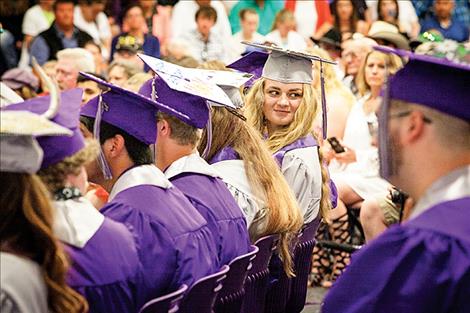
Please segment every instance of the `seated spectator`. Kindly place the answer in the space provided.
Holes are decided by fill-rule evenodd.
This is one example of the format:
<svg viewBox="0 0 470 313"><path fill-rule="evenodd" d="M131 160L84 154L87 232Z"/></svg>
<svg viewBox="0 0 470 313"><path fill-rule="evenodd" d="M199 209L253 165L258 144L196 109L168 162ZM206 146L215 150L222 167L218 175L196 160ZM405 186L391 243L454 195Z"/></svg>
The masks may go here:
<svg viewBox="0 0 470 313"><path fill-rule="evenodd" d="M310 39L317 45L322 49L323 49L327 52L331 59L335 61L339 61L341 57L341 35L333 29L331 29L328 31L318 39L311 37ZM337 68L338 74L342 71L338 66Z"/></svg>
<svg viewBox="0 0 470 313"><path fill-rule="evenodd" d="M367 3L373 21L379 20L380 21L384 21L392 24L398 27L400 32L404 34L409 38L416 38L420 32L420 27L417 15L412 3L410 0L403 0L399 1L395 0L368 0Z"/></svg>
<svg viewBox="0 0 470 313"><path fill-rule="evenodd" d="M383 45L388 46L393 48L397 48L405 50L409 50L410 48L408 40L405 36L401 34L396 26L387 22L381 21L377 21L372 24L368 33L368 37L374 39L379 45Z"/></svg>
<svg viewBox="0 0 470 313"><path fill-rule="evenodd" d="M167 48L168 55L164 59L165 61L180 65L185 67L194 68L198 67L199 63L196 59L192 57L187 43L183 41L172 39L168 45L168 50Z"/></svg>
<svg viewBox="0 0 470 313"><path fill-rule="evenodd" d="M424 32L431 29L435 29L441 33L445 38L454 40L460 42L465 41L469 39L469 32L468 28L463 24L453 17L453 13L455 5L455 0L436 0L434 3L434 13L428 16L422 21L421 26L421 31Z"/></svg>
<svg viewBox="0 0 470 313"><path fill-rule="evenodd" d="M306 49L307 45L305 40L300 34L295 31L296 25L296 21L294 16L292 12L287 9L284 9L277 13L273 26L272 31L266 35L265 40L278 46L289 49L294 50L301 51Z"/></svg>
<svg viewBox="0 0 470 313"><path fill-rule="evenodd" d="M109 82L121 87L125 85L128 79L134 75L143 71L133 63L129 61L125 60L116 60L111 63L108 69L108 73L107 77Z"/></svg>
<svg viewBox="0 0 470 313"><path fill-rule="evenodd" d="M244 9L250 8L255 10L258 14L259 18L259 25L257 30L260 34L264 35L268 34L271 30L276 15L279 11L283 9L284 4L283 1L250 0L246 0L242 1L238 1L233 7L230 12L230 16L229 16L231 28L233 33L237 33L241 30L241 26L239 16L240 12Z"/></svg>
<svg viewBox="0 0 470 313"><path fill-rule="evenodd" d="M74 12L74 24L81 29L89 34L93 39L95 43L101 46L103 56L108 57L111 43L111 35L110 26L106 15L103 11L105 6L106 0L79 0Z"/></svg>
<svg viewBox="0 0 470 313"><path fill-rule="evenodd" d="M176 1L171 1L139 0L139 3L143 9L144 15L146 21L146 25L147 31L151 33L160 40L160 46L161 54L166 55L166 47L171 37L171 16L173 7L172 7L171 3Z"/></svg>
<svg viewBox="0 0 470 313"><path fill-rule="evenodd" d="M123 23L127 25L128 30L113 38L111 45L110 63L114 60L114 55L119 44L122 39L120 38L127 38L130 36L134 37L138 45L142 46L143 53L155 57L160 57L160 44L158 39L151 34L144 32L145 20L142 8L138 5L135 4L130 6L125 10Z"/></svg>
<svg viewBox="0 0 470 313"><path fill-rule="evenodd" d="M219 60L226 61L228 56L224 44L225 42L213 28L217 20L217 13L215 9L210 6L201 6L195 15L196 24L196 28L189 31L180 37L186 43L192 56L199 62L203 62L211 60Z"/></svg>
<svg viewBox="0 0 470 313"><path fill-rule="evenodd" d="M309 1L287 0L285 3L285 7L294 13L295 18L297 22L297 32L306 39L313 37L317 39L327 32L333 25L333 19L330 12L330 8L327 1Z"/></svg>
<svg viewBox="0 0 470 313"><path fill-rule="evenodd" d="M468 28L470 27L470 3L467 1L456 1L454 5L454 10L452 16L463 25ZM421 24L428 15L432 14L435 0L411 0L417 15Z"/></svg>
<svg viewBox="0 0 470 313"><path fill-rule="evenodd" d="M51 27L45 31L40 33L32 42L30 51L31 56L35 57L39 64L41 65L50 60L57 58L57 52L66 48L72 48L83 47L88 41L93 40L91 36L74 25L74 0L56 0L53 6L55 16L55 20Z"/></svg>
<svg viewBox="0 0 470 313"><path fill-rule="evenodd" d="M214 33L216 33L219 38L223 38L223 40L228 40L232 34L230 27L230 25L225 8L221 1L201 0L187 0L183 1L180 1L174 6L171 19L172 38L174 39L179 38L196 28L196 23L189 17L193 17L199 9L205 6L211 7L216 11L217 19L214 26ZM244 0L239 2L245 2Z"/></svg>
<svg viewBox="0 0 470 313"><path fill-rule="evenodd" d="M133 91L137 93L144 83L152 78L152 75L148 73L140 72L142 73L137 73L132 76L128 79L124 85L125 89Z"/></svg>
<svg viewBox="0 0 470 313"><path fill-rule="evenodd" d="M84 49L90 52L93 56L94 61L95 65L95 73L102 76L105 76L107 72L108 63L106 61L103 56L101 46L97 44L93 41L90 41L85 44Z"/></svg>
<svg viewBox="0 0 470 313"><path fill-rule="evenodd" d="M242 53L246 51L246 45L241 44L240 42L243 41L262 43L264 42L264 36L257 32L259 24L259 16L255 9L248 8L240 11L239 16L240 20L241 30L232 36L233 42L233 56L240 57Z"/></svg>
<svg viewBox="0 0 470 313"><path fill-rule="evenodd" d="M80 71L94 73L95 71L95 67L92 55L86 50L82 48L72 48L70 49L65 49L58 52L57 55L58 61L57 61L55 77L60 89L65 90L71 89L76 87L79 74Z"/></svg>
<svg viewBox="0 0 470 313"><path fill-rule="evenodd" d="M366 35L368 30L368 24L363 20L359 19L355 1L349 0L335 0L332 4L332 12L334 20L334 29L339 32L342 36L343 40L346 39L349 34L353 34L357 32Z"/></svg>
<svg viewBox="0 0 470 313"><path fill-rule="evenodd" d="M124 60L134 64L142 70L145 69L147 72L149 69L146 65L144 68L144 64L138 56L137 53L143 53L143 48L142 44L138 41L136 37L129 35L119 36L118 40L115 47L115 52L113 56L114 61Z"/></svg>
<svg viewBox="0 0 470 313"><path fill-rule="evenodd" d="M87 78L82 75L81 74L78 78L77 83L77 87L83 90L81 104L82 102L82 106L84 105L90 100L95 97L99 95L102 90L100 85L99 85L94 81ZM104 77L99 76L101 75L94 74L95 76L100 78L101 79L105 80Z"/></svg>
<svg viewBox="0 0 470 313"><path fill-rule="evenodd" d="M39 80L31 71L24 69L14 68L7 71L2 75L1 80L4 84L16 92L22 99L26 100L37 96L36 92L38 91L39 85Z"/></svg>
<svg viewBox="0 0 470 313"><path fill-rule="evenodd" d="M57 60L52 60L48 61L42 65L42 68L47 76L54 80L56 80L55 79ZM39 96L48 94L49 90L49 86L48 85L43 78L43 77L40 76L40 88L41 92Z"/></svg>

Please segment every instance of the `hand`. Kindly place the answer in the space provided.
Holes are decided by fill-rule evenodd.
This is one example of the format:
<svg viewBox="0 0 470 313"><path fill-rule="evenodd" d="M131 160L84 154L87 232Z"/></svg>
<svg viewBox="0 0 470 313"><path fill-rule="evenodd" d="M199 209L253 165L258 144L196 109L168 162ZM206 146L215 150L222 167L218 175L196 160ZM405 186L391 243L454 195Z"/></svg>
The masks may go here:
<svg viewBox="0 0 470 313"><path fill-rule="evenodd" d="M335 153L334 158L340 163L346 164L353 163L357 161L356 154L354 150L348 147L343 145L344 146L346 151L341 153Z"/></svg>

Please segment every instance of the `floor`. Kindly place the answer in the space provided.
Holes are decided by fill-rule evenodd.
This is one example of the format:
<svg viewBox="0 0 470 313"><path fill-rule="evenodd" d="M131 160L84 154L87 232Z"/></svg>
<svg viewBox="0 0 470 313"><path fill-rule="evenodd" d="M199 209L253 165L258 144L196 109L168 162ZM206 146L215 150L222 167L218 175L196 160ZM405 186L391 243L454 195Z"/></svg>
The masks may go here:
<svg viewBox="0 0 470 313"><path fill-rule="evenodd" d="M309 287L307 291L307 295L306 304L302 313L319 313L320 311L320 306L323 298L328 290L328 289L323 288L319 287Z"/></svg>

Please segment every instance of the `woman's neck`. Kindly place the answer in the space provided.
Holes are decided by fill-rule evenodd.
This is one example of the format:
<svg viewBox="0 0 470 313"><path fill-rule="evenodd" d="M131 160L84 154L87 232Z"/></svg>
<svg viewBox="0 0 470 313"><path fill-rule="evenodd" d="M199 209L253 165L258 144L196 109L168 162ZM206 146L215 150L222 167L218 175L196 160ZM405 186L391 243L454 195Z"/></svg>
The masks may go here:
<svg viewBox="0 0 470 313"><path fill-rule="evenodd" d="M374 86L370 87L370 95L369 99L375 99L380 96L380 93L382 86Z"/></svg>

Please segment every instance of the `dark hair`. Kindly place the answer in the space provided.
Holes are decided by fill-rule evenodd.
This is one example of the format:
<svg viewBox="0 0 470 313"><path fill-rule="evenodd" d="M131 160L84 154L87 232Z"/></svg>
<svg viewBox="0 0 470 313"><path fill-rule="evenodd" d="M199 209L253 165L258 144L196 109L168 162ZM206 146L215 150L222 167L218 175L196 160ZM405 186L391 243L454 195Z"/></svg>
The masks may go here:
<svg viewBox="0 0 470 313"><path fill-rule="evenodd" d="M239 18L242 20L244 20L247 13L255 14L258 15L257 11L255 9L251 8L244 8L246 9L242 9L239 13Z"/></svg>
<svg viewBox="0 0 470 313"><path fill-rule="evenodd" d="M122 14L122 18L120 19L124 20L130 10L136 7L140 9L142 12L143 13L144 11L142 7L141 5L140 7L140 5L136 3L133 3L129 5L123 10Z"/></svg>
<svg viewBox="0 0 470 313"><path fill-rule="evenodd" d="M125 143L125 147L131 159L135 165L153 164L152 152L149 146L129 134L123 130L101 120L100 131L100 145L103 145L105 141L116 136L117 135L121 135L124 139ZM91 132L93 132L94 120L93 118L84 116L80 116L80 122Z"/></svg>
<svg viewBox="0 0 470 313"><path fill-rule="evenodd" d="M77 83L88 81L92 81L92 80L80 74L77 79ZM106 81L106 79L102 76L98 74L89 72L85 72L85 73L90 74L103 80ZM98 84L101 90L106 90L107 88L108 87L103 87L99 84Z"/></svg>
<svg viewBox="0 0 470 313"><path fill-rule="evenodd" d="M88 5L89 6L95 3L102 4L106 2L106 0L78 0L77 3L80 4Z"/></svg>
<svg viewBox="0 0 470 313"><path fill-rule="evenodd" d="M383 0L378 0L377 7L377 12L378 20L386 21L384 19L384 17L381 13L381 7ZM396 12L395 19L396 23L394 23L396 27L397 26L398 27L399 9L398 1L397 0L393 0L396 6Z"/></svg>
<svg viewBox="0 0 470 313"><path fill-rule="evenodd" d="M73 0L56 0L53 5L53 11L56 11L58 5L61 4L71 4L75 5L75 1Z"/></svg>
<svg viewBox="0 0 470 313"><path fill-rule="evenodd" d="M216 21L217 23L217 13L215 9L213 7L209 6L201 6L197 11L195 15L195 20L197 21L199 17L210 19L213 19L215 24Z"/></svg>
<svg viewBox="0 0 470 313"><path fill-rule="evenodd" d="M353 0L349 0L352 5L353 9L353 10L349 23L350 30L352 33L356 32L356 27L359 20L359 14L357 5L355 1ZM331 12L334 17L334 27L339 30L340 30L339 19L337 16L337 5L339 1L340 0L334 0L334 1L331 5L332 12Z"/></svg>

